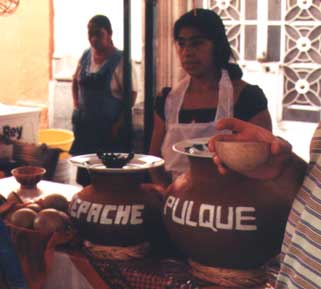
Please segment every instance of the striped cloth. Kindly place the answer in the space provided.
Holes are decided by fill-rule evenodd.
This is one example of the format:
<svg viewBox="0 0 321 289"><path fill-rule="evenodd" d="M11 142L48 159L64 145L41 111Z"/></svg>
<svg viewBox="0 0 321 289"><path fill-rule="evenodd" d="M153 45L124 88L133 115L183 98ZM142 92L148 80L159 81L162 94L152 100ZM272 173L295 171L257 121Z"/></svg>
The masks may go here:
<svg viewBox="0 0 321 289"><path fill-rule="evenodd" d="M303 184L294 200L292 209L289 216L282 248L282 260L281 267L276 284L276 289L291 288L316 289L321 287L321 122L315 132L311 142L310 153L310 161L306 175Z"/></svg>

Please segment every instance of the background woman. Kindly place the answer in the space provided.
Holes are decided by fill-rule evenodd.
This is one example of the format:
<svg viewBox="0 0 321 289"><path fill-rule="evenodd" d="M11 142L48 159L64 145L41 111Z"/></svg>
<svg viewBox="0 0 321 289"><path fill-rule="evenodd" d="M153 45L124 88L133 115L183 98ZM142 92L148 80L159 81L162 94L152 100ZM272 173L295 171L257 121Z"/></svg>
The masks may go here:
<svg viewBox="0 0 321 289"><path fill-rule="evenodd" d="M113 129L116 123L119 119L124 108L123 67L123 52L116 48L113 43L112 36L112 28L109 19L103 15L96 15L89 20L88 27L88 39L91 47L85 51L79 61L77 69L73 78L72 87L72 91L74 106L72 121L75 138L70 152L74 155L80 154L93 153L100 151L122 150L125 144L121 142L119 133L113 136ZM136 91L133 91L132 100L132 104L135 104Z"/></svg>
<svg viewBox="0 0 321 289"><path fill-rule="evenodd" d="M88 39L91 47L85 51L79 61L72 83L72 90L74 109L72 116L72 123L75 139L70 150L71 155L77 155L100 152L115 151L128 151L128 144L126 143L125 128L126 125L123 120L123 113L125 109L123 79L123 52L114 46L112 38L112 27L108 17L101 15L96 15L89 20L88 25ZM89 177L86 170L79 169L77 175L77 182L84 186L90 183ZM132 106L135 102L136 96L136 80L134 72L132 78L133 87L132 96Z"/></svg>

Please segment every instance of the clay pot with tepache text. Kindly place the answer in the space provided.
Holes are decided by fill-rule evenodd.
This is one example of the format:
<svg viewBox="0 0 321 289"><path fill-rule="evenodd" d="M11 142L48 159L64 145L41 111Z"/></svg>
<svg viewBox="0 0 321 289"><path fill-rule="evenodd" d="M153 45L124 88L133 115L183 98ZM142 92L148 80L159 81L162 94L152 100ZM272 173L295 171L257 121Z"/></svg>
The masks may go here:
<svg viewBox="0 0 321 289"><path fill-rule="evenodd" d="M146 225L150 220L147 218L152 218L151 213L152 194L145 191L142 185L144 181L144 172L150 168L159 166L163 164L163 160L154 156L135 154L128 163L120 161L119 157L127 157L127 154L117 154L118 160L114 155L112 156L115 161L114 165L107 160L105 160L95 154L76 156L71 158L71 162L77 166L88 169L91 177L91 185L84 187L80 192L76 194L72 200L69 208L69 212L81 238L89 241L95 244L109 246L131 246L147 241Z"/></svg>

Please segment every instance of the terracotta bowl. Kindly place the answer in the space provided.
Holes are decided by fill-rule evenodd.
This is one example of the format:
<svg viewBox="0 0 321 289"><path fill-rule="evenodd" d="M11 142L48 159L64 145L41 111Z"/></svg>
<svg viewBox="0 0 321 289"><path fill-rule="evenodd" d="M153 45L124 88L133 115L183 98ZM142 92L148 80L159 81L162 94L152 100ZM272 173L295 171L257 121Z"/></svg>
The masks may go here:
<svg viewBox="0 0 321 289"><path fill-rule="evenodd" d="M227 141L217 141L215 145L217 155L223 162L227 167L233 170L241 173L252 170L266 162L269 156L270 152L270 144L263 142L249 142Z"/></svg>
<svg viewBox="0 0 321 289"><path fill-rule="evenodd" d="M17 181L17 182L21 184L21 186L28 187L32 188L33 187L40 181L46 172L45 168L40 167L30 166L22 166L11 170L11 174L14 176Z"/></svg>

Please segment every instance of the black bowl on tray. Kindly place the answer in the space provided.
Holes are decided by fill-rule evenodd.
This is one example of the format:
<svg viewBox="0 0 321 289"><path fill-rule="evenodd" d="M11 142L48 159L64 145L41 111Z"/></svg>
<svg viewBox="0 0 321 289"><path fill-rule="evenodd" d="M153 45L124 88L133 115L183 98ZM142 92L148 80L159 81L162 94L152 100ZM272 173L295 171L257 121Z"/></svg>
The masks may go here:
<svg viewBox="0 0 321 289"><path fill-rule="evenodd" d="M104 165L108 168L121 168L127 164L134 156L134 153L130 152L131 153L122 153L102 152L98 152L97 155Z"/></svg>

